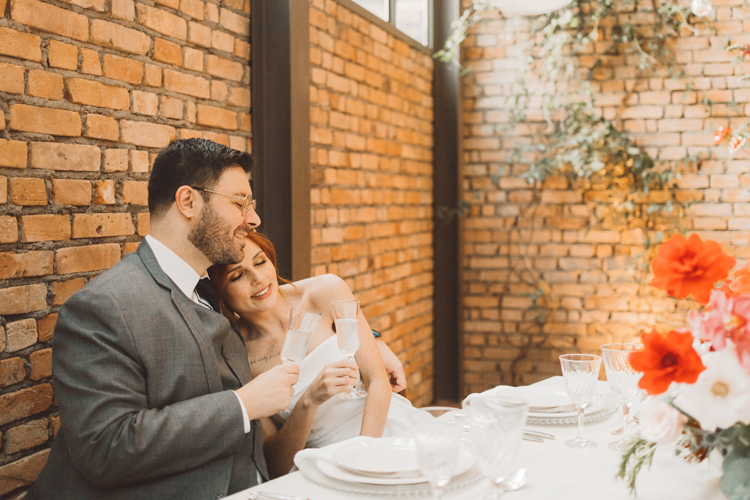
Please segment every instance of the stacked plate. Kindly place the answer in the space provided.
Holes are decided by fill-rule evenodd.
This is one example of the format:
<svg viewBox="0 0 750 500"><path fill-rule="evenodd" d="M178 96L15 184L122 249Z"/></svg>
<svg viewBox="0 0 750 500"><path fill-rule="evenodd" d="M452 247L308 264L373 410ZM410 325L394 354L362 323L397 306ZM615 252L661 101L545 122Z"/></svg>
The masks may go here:
<svg viewBox="0 0 750 500"><path fill-rule="evenodd" d="M564 388L548 386L530 386L514 388L502 388L495 393L497 398L510 398L524 400L531 406L527 419L527 424L563 425L577 423L577 411ZM606 418L615 413L618 407L617 403L602 395L595 395L584 410L584 422L592 422Z"/></svg>
<svg viewBox="0 0 750 500"><path fill-rule="evenodd" d="M420 473L414 441L408 437L393 437L377 439L355 440L341 445L330 453L309 455L309 459L297 462L300 470L306 478L319 485L346 492L398 496L402 494L421 495L430 493L429 480ZM478 475L472 467L474 460L468 448L462 446L457 470L452 483L452 487L462 487L479 479Z"/></svg>

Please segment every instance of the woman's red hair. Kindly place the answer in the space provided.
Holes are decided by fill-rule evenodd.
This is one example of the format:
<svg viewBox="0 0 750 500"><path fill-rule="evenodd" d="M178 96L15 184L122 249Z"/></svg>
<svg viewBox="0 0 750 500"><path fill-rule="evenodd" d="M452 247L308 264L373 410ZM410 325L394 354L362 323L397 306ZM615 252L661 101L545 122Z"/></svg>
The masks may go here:
<svg viewBox="0 0 750 500"><path fill-rule="evenodd" d="M224 297L229 278L229 270L230 266L225 265L213 266L207 271L216 289L219 297L221 310L222 314L233 323L237 322L236 316L225 306ZM272 242L266 237L260 233L256 232L251 232L246 235L246 238L256 244L267 257L274 267L277 270L277 257L275 249ZM290 284L291 282L279 276L277 271L277 279L281 283Z"/></svg>

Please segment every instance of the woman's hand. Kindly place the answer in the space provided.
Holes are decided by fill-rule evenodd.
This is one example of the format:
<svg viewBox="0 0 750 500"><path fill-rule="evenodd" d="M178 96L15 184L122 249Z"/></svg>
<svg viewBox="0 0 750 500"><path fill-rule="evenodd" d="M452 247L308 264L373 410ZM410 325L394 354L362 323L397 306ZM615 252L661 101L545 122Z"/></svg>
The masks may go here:
<svg viewBox="0 0 750 500"><path fill-rule="evenodd" d="M358 382L358 367L356 362L344 359L327 364L310 385L306 391L306 396L310 405L319 406L335 395L347 391L350 385L356 385Z"/></svg>
<svg viewBox="0 0 750 500"><path fill-rule="evenodd" d="M407 388L406 378L403 366L400 361L385 343L380 339L376 339L376 344L383 360L390 383L392 392L397 393Z"/></svg>

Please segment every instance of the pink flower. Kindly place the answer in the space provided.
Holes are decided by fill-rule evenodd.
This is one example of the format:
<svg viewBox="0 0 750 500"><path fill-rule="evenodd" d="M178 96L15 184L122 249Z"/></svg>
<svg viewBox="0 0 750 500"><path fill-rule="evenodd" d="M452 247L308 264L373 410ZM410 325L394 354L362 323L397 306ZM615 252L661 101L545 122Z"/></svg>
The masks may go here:
<svg viewBox="0 0 750 500"><path fill-rule="evenodd" d="M735 346L740 363L746 370L750 371L750 294L741 294L735 297L728 297L723 291L713 290L708 304L700 314L692 310L688 317L688 321L695 336L704 341L710 341L713 350L724 350L727 346L727 340L731 341Z"/></svg>
<svg viewBox="0 0 750 500"><path fill-rule="evenodd" d="M675 441L683 432L683 425L688 419L674 408L656 397L650 396L645 399L642 405L639 415L639 429L641 438L662 445L668 445Z"/></svg>

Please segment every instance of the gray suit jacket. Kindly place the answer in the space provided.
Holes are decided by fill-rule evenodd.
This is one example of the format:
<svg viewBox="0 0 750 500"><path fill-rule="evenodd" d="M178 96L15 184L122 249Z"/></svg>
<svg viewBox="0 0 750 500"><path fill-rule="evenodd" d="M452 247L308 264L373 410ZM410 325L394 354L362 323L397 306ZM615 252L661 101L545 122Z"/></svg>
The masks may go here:
<svg viewBox="0 0 750 500"><path fill-rule="evenodd" d="M262 451L262 427L253 421L251 434L245 435L239 399L231 392L252 379L243 342L224 317L201 308L185 296L161 269L147 242L142 243L135 254L130 254L69 299L61 308L53 342L53 384L60 409L61 427L52 447L49 461L27 496L29 500L38 498L73 499L91 498L122 499L213 499L256 484L256 470L268 478Z"/></svg>

